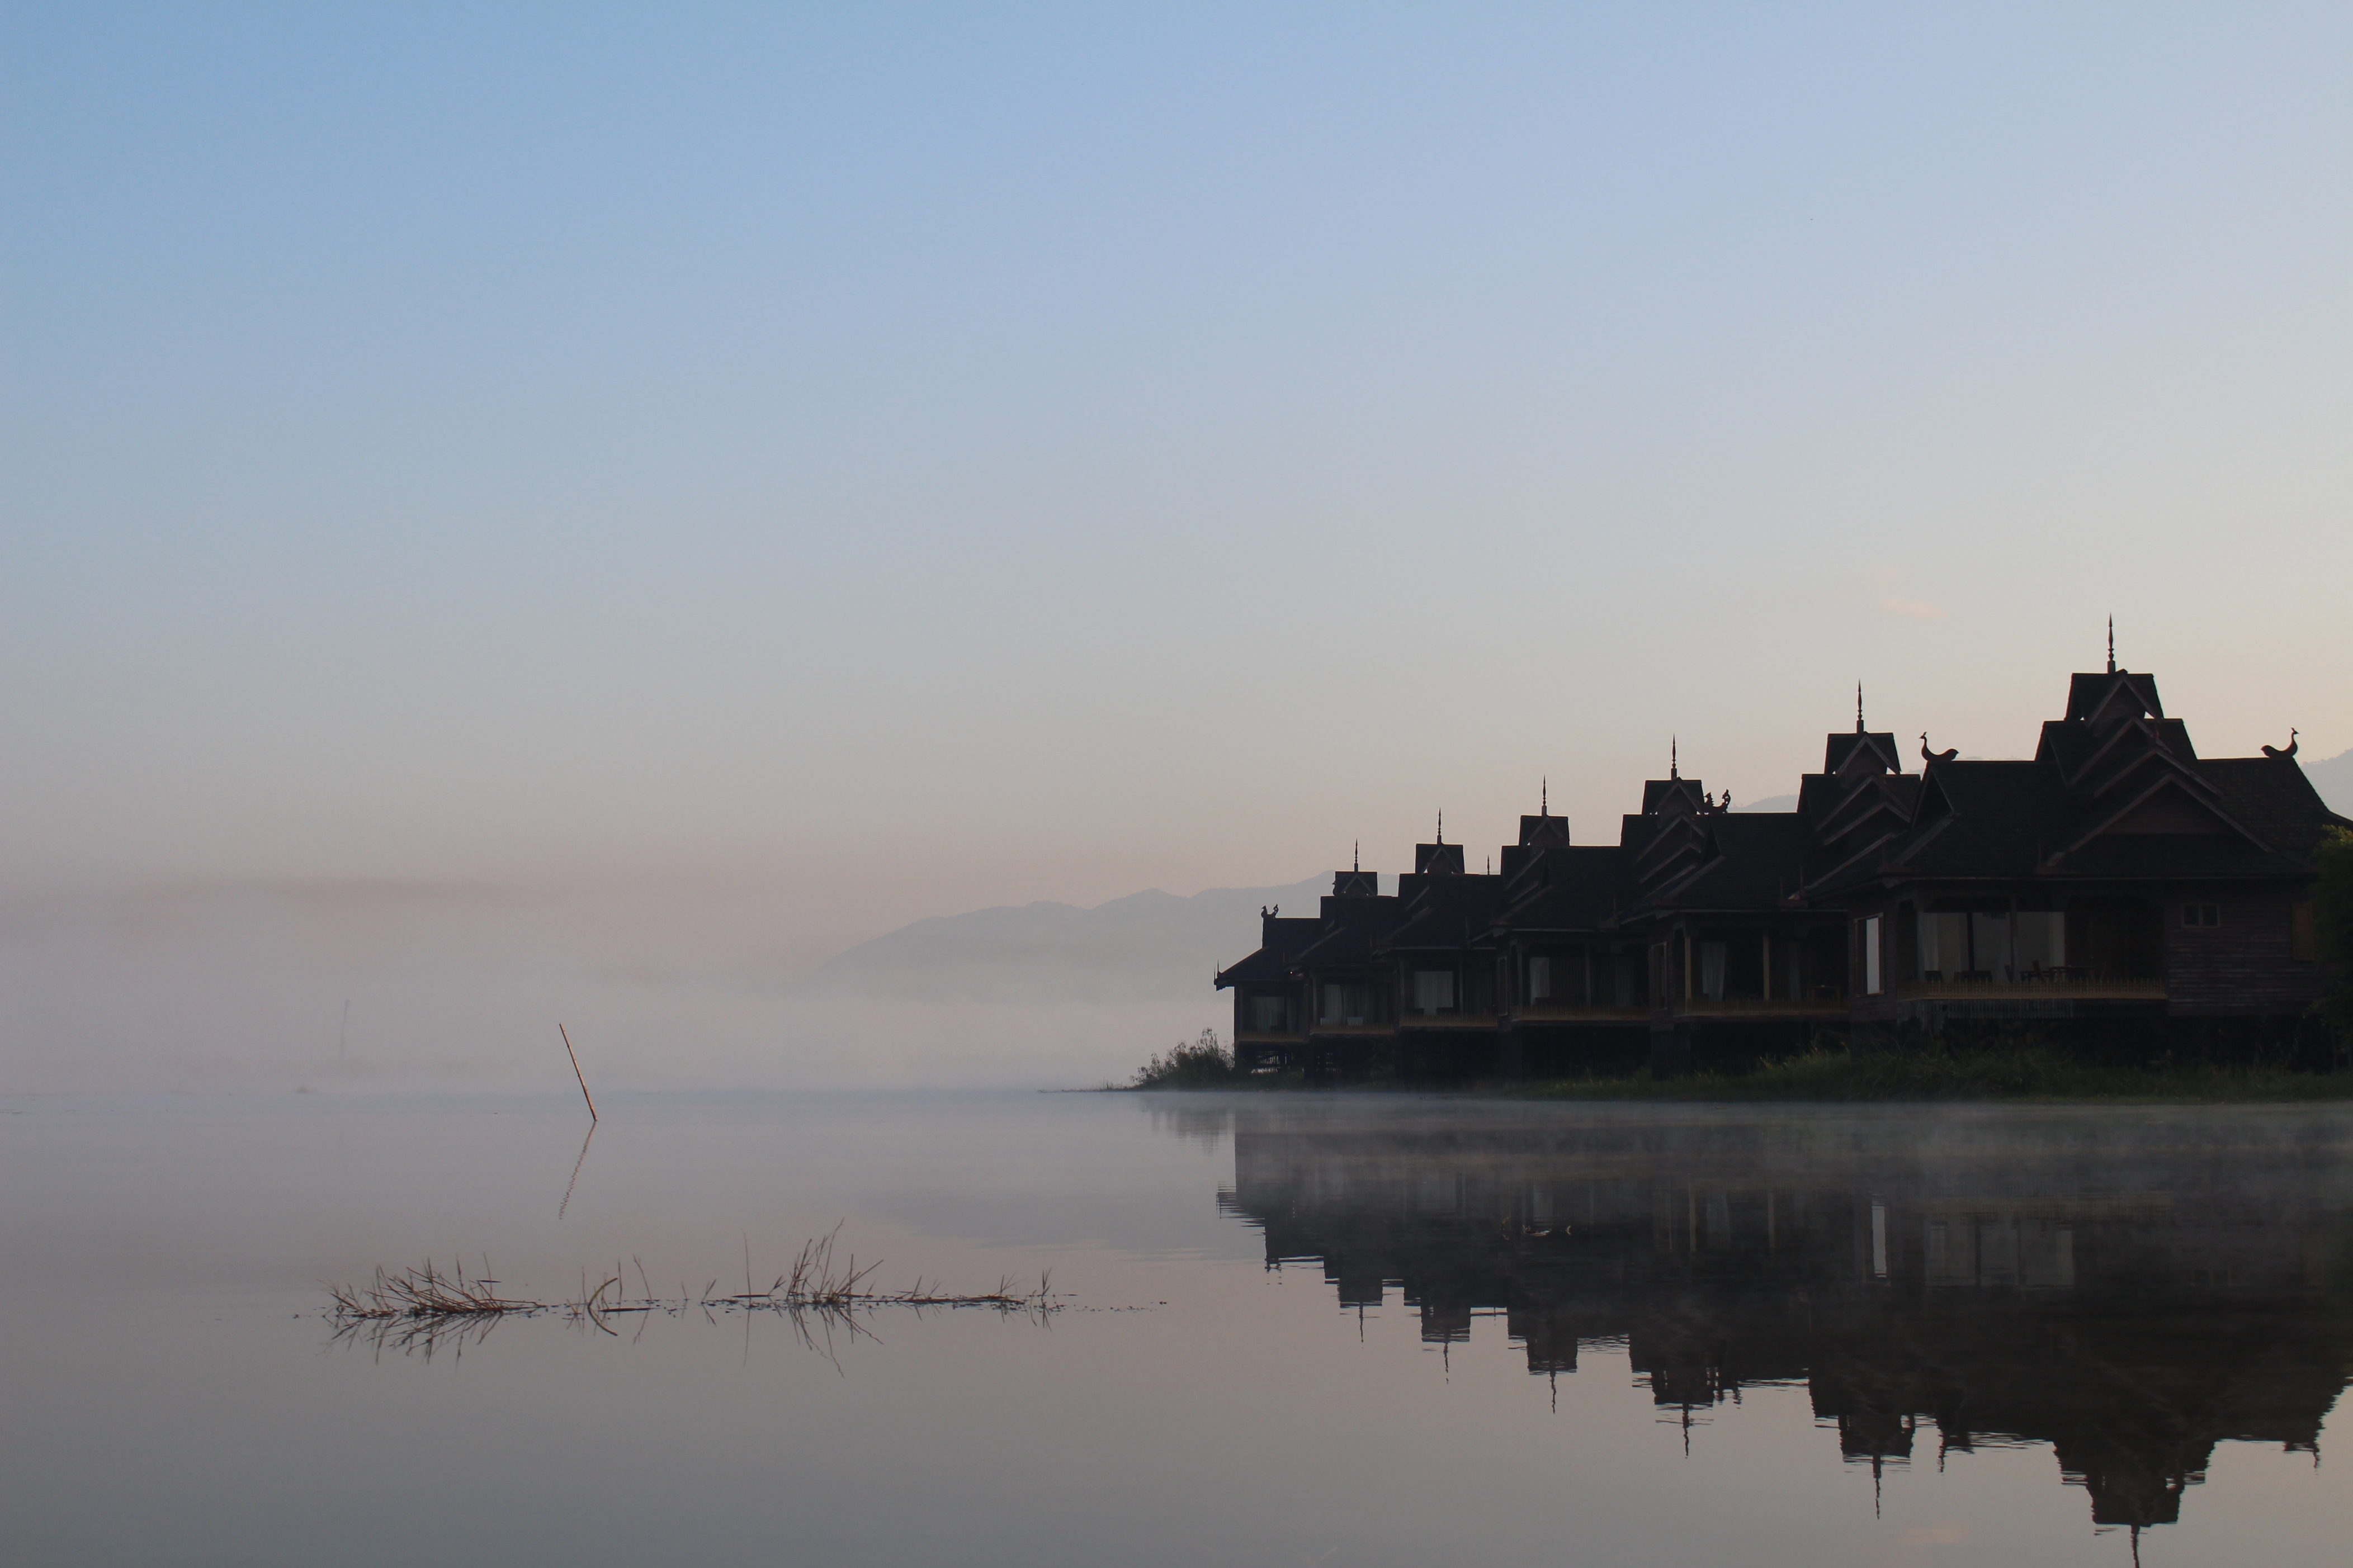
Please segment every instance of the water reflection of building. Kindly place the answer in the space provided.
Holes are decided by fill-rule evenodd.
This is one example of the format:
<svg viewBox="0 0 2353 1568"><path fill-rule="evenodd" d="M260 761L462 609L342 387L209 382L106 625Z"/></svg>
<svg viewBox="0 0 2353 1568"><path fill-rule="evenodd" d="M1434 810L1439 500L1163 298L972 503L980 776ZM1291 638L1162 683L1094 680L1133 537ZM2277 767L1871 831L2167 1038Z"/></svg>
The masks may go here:
<svg viewBox="0 0 2353 1568"><path fill-rule="evenodd" d="M1229 1211L1263 1227L1268 1261L1319 1260L1343 1307L1375 1307L1395 1291L1419 1314L1425 1342L1461 1342L1474 1315L1501 1314L1533 1373L1573 1373L1581 1345L1622 1342L1660 1405L1696 1413L1751 1384L1801 1382L1848 1458L1877 1465L1989 1444L2050 1444L2068 1481L2088 1488L2096 1523L2140 1526L2169 1521L2224 1438L2316 1450L2323 1419L2344 1384L2353 1290L2353 1198L2346 1142L2353 1119L2327 1112L2161 1113L2093 1121L2077 1113L1777 1115L1435 1110L1370 1120L1345 1107L1237 1110Z"/></svg>

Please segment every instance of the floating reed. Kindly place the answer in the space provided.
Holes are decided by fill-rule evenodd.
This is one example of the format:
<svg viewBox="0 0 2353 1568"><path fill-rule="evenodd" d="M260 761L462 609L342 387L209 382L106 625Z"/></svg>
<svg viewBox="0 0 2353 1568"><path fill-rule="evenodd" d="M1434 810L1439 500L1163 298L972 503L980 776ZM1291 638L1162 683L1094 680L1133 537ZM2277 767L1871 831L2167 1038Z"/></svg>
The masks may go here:
<svg viewBox="0 0 2353 1568"><path fill-rule="evenodd" d="M920 1277L902 1290L878 1290L870 1284L883 1260L860 1263L852 1253L837 1256L840 1226L804 1244L790 1267L764 1289L756 1285L745 1243L745 1290L721 1295L714 1279L701 1290L666 1298L654 1292L641 1263L636 1265L643 1294L628 1299L619 1265L592 1285L584 1270L576 1295L561 1302L502 1296L485 1258L480 1272L469 1279L461 1262L444 1271L433 1263L396 1272L379 1268L367 1286L330 1286L330 1316L339 1340L409 1352L478 1342L503 1318L557 1315L582 1326L616 1335L610 1319L630 1315L773 1311L791 1321L804 1342L828 1354L831 1331L871 1338L863 1319L884 1309L987 1309L1042 1318L1063 1308L1050 1289L1050 1268L1040 1273L1034 1287L1018 1287L1010 1276L1002 1276L993 1290L955 1292Z"/></svg>

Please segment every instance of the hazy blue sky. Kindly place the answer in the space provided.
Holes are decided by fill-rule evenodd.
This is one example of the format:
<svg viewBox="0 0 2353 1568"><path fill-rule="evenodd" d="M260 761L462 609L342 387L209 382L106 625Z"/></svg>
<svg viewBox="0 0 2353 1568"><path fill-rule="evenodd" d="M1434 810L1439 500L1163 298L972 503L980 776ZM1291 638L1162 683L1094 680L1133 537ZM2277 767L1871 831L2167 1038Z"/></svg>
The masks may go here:
<svg viewBox="0 0 2353 1568"><path fill-rule="evenodd" d="M1583 839L1608 838L1678 733L1687 770L1746 799L1788 791L1866 681L1873 723L1979 755L2023 752L2116 613L2125 663L2155 669L2204 750L2242 754L2301 725L2309 755L2352 747L2353 10L2343 6L121 6L9 5L0 47L5 134L5 855L19 888L390 879L726 900L788 966L915 916L1000 902L1288 881L1348 857L1394 870L1440 808L1476 858L1549 779Z"/></svg>

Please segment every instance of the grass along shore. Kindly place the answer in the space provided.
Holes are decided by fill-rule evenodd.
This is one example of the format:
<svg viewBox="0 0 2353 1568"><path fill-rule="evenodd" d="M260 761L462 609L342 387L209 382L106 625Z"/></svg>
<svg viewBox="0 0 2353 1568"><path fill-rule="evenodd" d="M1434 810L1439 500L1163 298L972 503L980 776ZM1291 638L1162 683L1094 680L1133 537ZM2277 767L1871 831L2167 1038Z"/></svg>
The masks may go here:
<svg viewBox="0 0 2353 1568"><path fill-rule="evenodd" d="M2353 1070L2295 1071L2283 1064L2111 1066L2087 1062L2032 1042L1952 1047L1933 1043L1862 1049L1823 1047L1739 1074L1700 1073L1664 1079L1641 1076L1433 1085L1375 1079L1345 1085L1345 1092L1440 1091L1496 1099L1716 1102L1997 1101L2069 1103L2227 1103L2353 1100ZM1123 1088L1134 1089L1285 1090L1307 1088L1301 1073L1243 1073L1209 1029L1197 1040L1154 1058Z"/></svg>

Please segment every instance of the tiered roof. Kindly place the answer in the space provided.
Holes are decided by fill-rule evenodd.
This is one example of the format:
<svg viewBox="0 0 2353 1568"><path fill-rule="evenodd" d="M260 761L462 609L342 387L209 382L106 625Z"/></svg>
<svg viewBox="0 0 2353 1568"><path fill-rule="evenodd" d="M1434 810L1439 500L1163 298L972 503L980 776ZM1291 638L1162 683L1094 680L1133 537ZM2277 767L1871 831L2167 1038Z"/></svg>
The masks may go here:
<svg viewBox="0 0 2353 1568"><path fill-rule="evenodd" d="M1368 873L1341 872L1318 920L1269 921L1270 946L1219 976L1221 985L1300 969L1369 965L1384 952L1467 951L1509 936L1614 931L1670 912L1770 911L1835 902L1847 892L1891 879L1947 881L2270 879L2309 877L2311 851L2328 825L2353 826L2327 810L2288 752L2252 758L2200 759L2182 721L2167 717L2153 677L2113 668L2072 677L2065 718L2046 723L2031 761L1967 761L1921 746L1924 771L1907 774L1894 735L1864 727L1827 736L1821 772L1803 775L1794 811L1738 814L1678 769L1643 784L1641 813L1624 816L1616 846L1573 846L1567 821L1546 811L1520 818L1520 843L1503 848L1501 875L1466 875L1461 847L1442 841L1416 846L1415 872L1398 878L1396 897L1380 898Z"/></svg>

